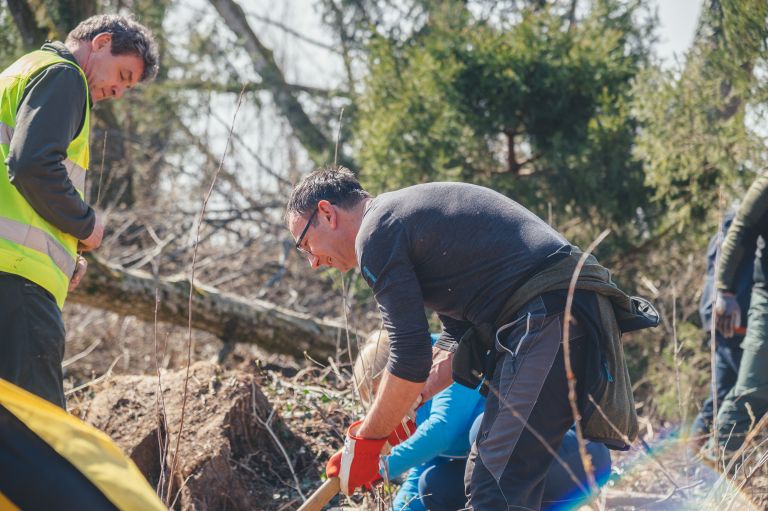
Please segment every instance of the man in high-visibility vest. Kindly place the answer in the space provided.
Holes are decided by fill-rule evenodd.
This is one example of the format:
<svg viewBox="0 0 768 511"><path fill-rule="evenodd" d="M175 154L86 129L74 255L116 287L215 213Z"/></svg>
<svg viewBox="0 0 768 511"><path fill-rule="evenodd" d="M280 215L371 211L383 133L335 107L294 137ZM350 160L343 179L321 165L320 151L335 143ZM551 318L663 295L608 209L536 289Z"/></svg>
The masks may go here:
<svg viewBox="0 0 768 511"><path fill-rule="evenodd" d="M132 19L117 15L96 15L82 22L69 34L65 42L47 42L41 49L23 56L0 74L0 377L65 408L61 364L64 352L65 334L61 311L68 292L76 287L85 273L87 263L77 252L97 249L101 243L104 227L96 212L84 200L85 173L89 165L90 110L94 102L121 97L126 90L157 75L158 57L156 45L149 30Z"/></svg>

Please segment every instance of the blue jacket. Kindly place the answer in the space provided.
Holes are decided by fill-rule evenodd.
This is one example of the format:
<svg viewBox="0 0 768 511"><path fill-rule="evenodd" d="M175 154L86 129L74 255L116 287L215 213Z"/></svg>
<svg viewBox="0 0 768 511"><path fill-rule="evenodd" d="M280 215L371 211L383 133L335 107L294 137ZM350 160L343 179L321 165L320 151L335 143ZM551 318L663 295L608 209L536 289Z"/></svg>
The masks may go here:
<svg viewBox="0 0 768 511"><path fill-rule="evenodd" d="M454 383L418 409L416 418L417 430L409 439L395 447L386 459L389 469L389 478L396 477L411 468L419 466L439 456L450 457L467 457L471 446L468 433L475 418L484 411L485 399L479 392Z"/></svg>
<svg viewBox="0 0 768 511"><path fill-rule="evenodd" d="M467 457L471 447L468 434L474 420L484 410L485 398L478 392L458 384L454 383L418 408L416 418L417 430L411 437L394 448L389 456L385 457L390 478L397 477L411 468L420 466L438 456L451 457ZM440 334L432 334L432 345L438 340Z"/></svg>

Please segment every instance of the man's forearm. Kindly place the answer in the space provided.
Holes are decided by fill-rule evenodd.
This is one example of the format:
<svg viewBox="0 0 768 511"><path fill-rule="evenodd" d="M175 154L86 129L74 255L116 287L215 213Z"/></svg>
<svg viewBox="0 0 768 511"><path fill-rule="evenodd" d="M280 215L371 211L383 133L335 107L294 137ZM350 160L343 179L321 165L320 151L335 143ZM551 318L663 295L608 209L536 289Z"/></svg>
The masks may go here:
<svg viewBox="0 0 768 511"><path fill-rule="evenodd" d="M433 362L428 379L423 388L421 394L422 402L430 399L446 388L453 382L452 375L452 367L453 353L437 348L433 348Z"/></svg>
<svg viewBox="0 0 768 511"><path fill-rule="evenodd" d="M358 432L361 437L376 439L386 437L396 428L418 397L424 385L424 382L412 382L393 375L387 371L385 371L374 402L371 408Z"/></svg>

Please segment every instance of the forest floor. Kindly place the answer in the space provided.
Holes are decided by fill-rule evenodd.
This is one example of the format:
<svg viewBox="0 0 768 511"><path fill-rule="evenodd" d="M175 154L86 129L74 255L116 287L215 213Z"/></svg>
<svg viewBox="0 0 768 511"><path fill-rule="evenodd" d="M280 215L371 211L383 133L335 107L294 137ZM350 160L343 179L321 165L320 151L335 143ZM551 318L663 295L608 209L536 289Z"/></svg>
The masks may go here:
<svg viewBox="0 0 768 511"><path fill-rule="evenodd" d="M107 341L96 345L79 340L68 345L67 357L82 356L68 365L66 389L83 388L69 393L69 409L109 433L125 451L132 455L150 480L176 509L220 509L220 493L228 493L226 509L256 509L282 511L294 509L321 484L326 460L341 446L346 425L365 414L350 385L350 362L342 355L323 361L296 361L291 358L266 354L251 346L236 346L220 364L217 359L220 342L196 334L192 349L193 368L188 379L184 370L186 357L184 334L122 322L99 326ZM649 454L636 443L628 453L613 453L613 476L590 509L633 510L768 510L768 438L759 436L747 453L747 461L732 478L721 477L722 471L704 462L677 437L674 426L653 417L643 417L641 435L652 450ZM155 412L158 381L163 381L164 429L173 446L176 422L180 421L183 386L189 387L184 418L186 425L179 450L181 476L170 477L169 457L162 463L156 455L147 456L147 438L155 436L158 418ZM330 508L367 510L390 509L391 491L378 490L374 495L334 498ZM162 490L162 482L172 479L171 492ZM150 449L158 449L153 440Z"/></svg>

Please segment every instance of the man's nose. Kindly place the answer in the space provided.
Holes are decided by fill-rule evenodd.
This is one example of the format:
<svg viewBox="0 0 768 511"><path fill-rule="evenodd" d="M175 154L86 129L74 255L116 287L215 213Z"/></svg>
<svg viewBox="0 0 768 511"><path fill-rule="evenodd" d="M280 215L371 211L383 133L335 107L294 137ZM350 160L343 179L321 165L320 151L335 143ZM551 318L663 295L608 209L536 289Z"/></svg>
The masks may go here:
<svg viewBox="0 0 768 511"><path fill-rule="evenodd" d="M313 254L308 254L307 257L310 265L312 269L317 269L321 266L320 263L320 259L316 256Z"/></svg>
<svg viewBox="0 0 768 511"><path fill-rule="evenodd" d="M113 87L112 92L114 98L116 99L120 99L123 95L125 92L126 88L122 86L115 86L117 87Z"/></svg>

